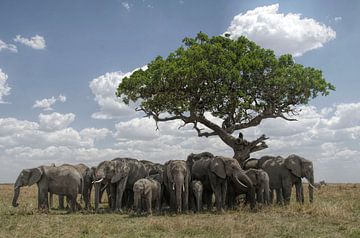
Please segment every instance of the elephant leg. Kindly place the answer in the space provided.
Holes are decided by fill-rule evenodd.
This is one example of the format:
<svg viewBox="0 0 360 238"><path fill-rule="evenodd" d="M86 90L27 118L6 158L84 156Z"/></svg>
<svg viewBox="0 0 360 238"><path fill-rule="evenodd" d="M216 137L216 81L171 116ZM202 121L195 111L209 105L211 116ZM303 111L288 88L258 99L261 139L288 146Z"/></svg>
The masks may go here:
<svg viewBox="0 0 360 238"><path fill-rule="evenodd" d="M282 192L285 205L288 205L290 202L292 186L291 182L287 181L284 181L282 189Z"/></svg>
<svg viewBox="0 0 360 238"><path fill-rule="evenodd" d="M161 196L159 193L156 199L156 204L155 202L156 206L155 204L156 208L156 213L159 214L160 214L161 206Z"/></svg>
<svg viewBox="0 0 360 238"><path fill-rule="evenodd" d="M273 189L270 189L269 194L269 204L272 204L273 202L274 193Z"/></svg>
<svg viewBox="0 0 360 238"><path fill-rule="evenodd" d="M142 213L141 212L141 197L140 192L136 192L135 194L134 192L134 209L137 213L138 214Z"/></svg>
<svg viewBox="0 0 360 238"><path fill-rule="evenodd" d="M262 188L260 187L261 188L257 188L256 191L256 197L257 197L256 199L258 203L264 203L264 192Z"/></svg>
<svg viewBox="0 0 360 238"><path fill-rule="evenodd" d="M88 210L89 208L89 199L88 188L86 187L88 187L87 183L86 186L85 184L82 192L82 196L85 204L85 209Z"/></svg>
<svg viewBox="0 0 360 238"><path fill-rule="evenodd" d="M152 194L150 190L148 194L146 194L146 201L147 213L150 215L152 215Z"/></svg>
<svg viewBox="0 0 360 238"><path fill-rule="evenodd" d="M221 193L222 199L222 201L221 208L224 209L226 204L224 203L226 203L227 189L227 181L226 181L222 183L221 189L222 195Z"/></svg>
<svg viewBox="0 0 360 238"><path fill-rule="evenodd" d="M212 197L213 193L211 191L207 190L204 194L204 200L207 206L207 210L210 211L212 210Z"/></svg>
<svg viewBox="0 0 360 238"><path fill-rule="evenodd" d="M47 209L49 208L48 201L48 190L47 188L39 187L38 192L38 205L39 209L49 210Z"/></svg>
<svg viewBox="0 0 360 238"><path fill-rule="evenodd" d="M283 198L282 194L281 189L275 189L276 195L276 203L278 204L282 204L283 202Z"/></svg>
<svg viewBox="0 0 360 238"><path fill-rule="evenodd" d="M301 184L301 200L304 205L304 190L302 182Z"/></svg>
<svg viewBox="0 0 360 238"><path fill-rule="evenodd" d="M182 192L182 211L184 212L188 211L189 207L189 195L188 186L186 182L185 181L185 186L184 184L185 189L183 190L186 190Z"/></svg>
<svg viewBox="0 0 360 238"><path fill-rule="evenodd" d="M215 184L211 187L213 187L213 189L215 196L215 200L216 208L218 212L224 212L222 208L222 192L221 185L219 184Z"/></svg>
<svg viewBox="0 0 360 238"><path fill-rule="evenodd" d="M75 200L73 195L68 195L67 197L66 195L67 202L70 206L70 210L68 211L72 212L75 212L76 210L76 197Z"/></svg>
<svg viewBox="0 0 360 238"><path fill-rule="evenodd" d="M121 212L122 212L122 204L123 194L124 194L127 181L127 178L125 178L118 182L118 185L116 189L116 198L115 209Z"/></svg>
<svg viewBox="0 0 360 238"><path fill-rule="evenodd" d="M175 191L170 191L170 207L171 211L176 211L176 196Z"/></svg>
<svg viewBox="0 0 360 238"><path fill-rule="evenodd" d="M116 190L117 190L115 186L112 184L110 184L109 187L110 187L109 190L110 190L108 194L108 198L109 206L112 210L115 210L116 206Z"/></svg>
<svg viewBox="0 0 360 238"><path fill-rule="evenodd" d="M58 195L58 200L59 204L58 208L62 210L65 209L64 204L64 196L62 195Z"/></svg>
<svg viewBox="0 0 360 238"><path fill-rule="evenodd" d="M296 193L296 201L300 203L303 203L302 192L302 184L300 180L300 183L295 183Z"/></svg>

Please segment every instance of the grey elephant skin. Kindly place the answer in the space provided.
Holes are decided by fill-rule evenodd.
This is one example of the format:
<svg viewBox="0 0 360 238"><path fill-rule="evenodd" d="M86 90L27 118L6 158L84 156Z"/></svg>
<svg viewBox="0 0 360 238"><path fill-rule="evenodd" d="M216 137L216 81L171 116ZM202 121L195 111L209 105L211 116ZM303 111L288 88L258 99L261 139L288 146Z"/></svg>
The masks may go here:
<svg viewBox="0 0 360 238"><path fill-rule="evenodd" d="M40 166L40 167L22 170L19 175L15 183L14 188L14 195L12 203L14 207L18 206L17 200L19 196L20 192L20 188L23 186L30 186L36 183L38 188L38 209L49 209L48 198L48 194L49 192L54 194L63 195L69 199L70 203L70 207L73 212L76 210L76 201L78 192L82 185L82 177L78 171L74 168L70 168L66 166L53 167L51 166Z"/></svg>
<svg viewBox="0 0 360 238"><path fill-rule="evenodd" d="M170 160L164 164L164 169L163 176L165 188L170 196L170 208L175 211L179 213L183 211L188 211L189 188L189 184L191 179L190 175L190 171L185 161L181 160Z"/></svg>
<svg viewBox="0 0 360 238"><path fill-rule="evenodd" d="M133 187L134 199L134 207L137 214L140 214L142 210L146 210L144 204L146 204L147 213L151 215L154 205L157 214L159 214L161 209L162 195L162 175L156 174L136 181Z"/></svg>
<svg viewBox="0 0 360 238"><path fill-rule="evenodd" d="M99 205L100 185L106 183L110 188L109 204L112 210L117 210L121 211L123 204L123 199L124 193L126 196L124 202L128 207L132 206L133 200L133 187L135 182L141 178L145 178L148 174L144 165L144 164L135 159L129 158L116 158L110 161L104 161L100 163L97 167L95 171L95 210L98 210Z"/></svg>
<svg viewBox="0 0 360 238"><path fill-rule="evenodd" d="M214 156L208 152L204 152L199 154L190 154L187 159L187 162L190 167L192 179L198 180L202 182L204 190L211 191L215 194L216 209L220 212L224 211L226 201L228 180L230 180L234 183L235 189L247 188L247 191L250 203L250 207L253 208L255 207L255 190L249 177L245 173L245 172L240 166L238 162L234 159L221 156ZM211 199L210 195L207 199ZM210 203L208 200L208 204Z"/></svg>
<svg viewBox="0 0 360 238"><path fill-rule="evenodd" d="M162 176L164 169L164 165L157 163L152 162L147 160L140 160L140 162L144 164L145 167L148 174L149 175L157 174L161 174Z"/></svg>
<svg viewBox="0 0 360 238"><path fill-rule="evenodd" d="M313 203L314 179L314 174L313 163L309 160L293 154L286 158L271 156L266 156L262 157L258 160L254 159L250 159L244 163L244 168L261 168L268 173L270 179L271 201L273 196L273 192L275 189L277 196L277 203L283 203L288 204L290 201L291 193L291 189L294 184L296 188L296 200L301 203L305 202L304 201L304 196L302 182L301 178L306 178L309 183L308 191L309 189L309 201Z"/></svg>
<svg viewBox="0 0 360 238"><path fill-rule="evenodd" d="M60 166L66 166L75 168L81 175L82 177L82 183L81 190L79 190L79 194L81 194L81 198L82 198L85 204L85 208L88 209L90 208L90 193L91 195L93 177L92 172L90 168L84 164L74 164L76 165L68 164L63 164ZM64 197L63 195L59 195L59 209L64 209ZM50 195L50 207L52 208L53 207L53 203L52 192ZM77 206L80 208L80 205Z"/></svg>
<svg viewBox="0 0 360 238"><path fill-rule="evenodd" d="M270 196L269 177L267 173L263 170L261 169L247 169L249 170L245 170L246 175L250 178L255 189L256 199L257 203L266 204L267 206L270 202ZM233 208L235 204L235 201L236 197L247 192L243 189L237 190L233 189L233 185L232 182L229 182L228 191L229 189L228 196L228 207ZM249 202L247 198L245 200L246 203Z"/></svg>

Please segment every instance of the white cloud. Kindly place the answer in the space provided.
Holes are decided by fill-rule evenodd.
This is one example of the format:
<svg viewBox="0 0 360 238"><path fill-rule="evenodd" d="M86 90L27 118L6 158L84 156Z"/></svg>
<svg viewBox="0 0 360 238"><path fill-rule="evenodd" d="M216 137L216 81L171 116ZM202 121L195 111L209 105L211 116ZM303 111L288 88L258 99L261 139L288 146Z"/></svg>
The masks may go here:
<svg viewBox="0 0 360 238"><path fill-rule="evenodd" d="M30 47L34 49L41 50L46 48L46 43L44 37L37 35L34 36L29 39L25 38L20 35L17 35L14 39L14 41L25 45Z"/></svg>
<svg viewBox="0 0 360 238"><path fill-rule="evenodd" d="M275 51L277 55L289 53L299 57L308 51L322 47L327 42L336 38L336 32L331 28L310 18L301 18L301 14L293 13L284 14L278 12L279 8L279 4L275 4L268 6L258 7L245 13L241 13L234 17L226 32L231 34L231 38L235 39L242 35L243 35L254 41L261 46L265 48L269 48Z"/></svg>
<svg viewBox="0 0 360 238"><path fill-rule="evenodd" d="M67 99L66 96L64 96L60 94L57 99L53 95L51 98L47 98L40 100L36 100L33 106L33 108L40 108L44 110L45 111L49 111L53 110L52 106L58 101L62 102L66 102Z"/></svg>
<svg viewBox="0 0 360 238"><path fill-rule="evenodd" d="M85 139L92 140L92 141L97 140L101 140L105 138L107 136L111 134L111 132L109 129L105 128L99 128L101 129L95 128L86 128L80 131L80 135Z"/></svg>
<svg viewBox="0 0 360 238"><path fill-rule="evenodd" d="M154 120L147 118L134 118L119 122L115 126L115 132L105 128L86 128L79 130L69 127L76 117L72 113L66 114L53 113L48 115L40 114L38 122L25 121L14 118L0 118L0 173L5 175L0 181L9 182L8 178L15 179L16 173L13 171L20 171L24 166L33 167L42 164L59 163L85 163L89 165L96 165L101 161L123 156L162 162L172 159L186 159L188 154L194 152L209 151L218 155L232 156L232 150L217 137L199 138L190 125L177 129L183 124L179 121L160 122L158 132ZM324 179L330 182L360 182L360 176L358 172L360 165L357 158L360 158L360 134L359 103L340 104L325 108L319 108L312 106L304 106L297 117L298 121L292 122L281 119L271 119L265 120L257 127L243 130L246 139L252 140L265 133L270 139L266 142L270 148L250 155L257 158L263 155L280 155L285 156L294 153L314 161L316 180ZM13 168L12 173L8 172L9 168ZM207 113L206 118L212 118Z"/></svg>
<svg viewBox="0 0 360 238"><path fill-rule="evenodd" d="M3 97L7 96L10 94L11 86L10 88L7 82L8 76L8 75L3 72L1 68L0 69L0 104L3 103L5 103L3 99Z"/></svg>
<svg viewBox="0 0 360 238"><path fill-rule="evenodd" d="M60 130L65 128L75 120L75 114L71 113L66 114L62 114L54 112L55 113L47 114L42 114L42 112L39 116L39 120L40 128L44 130L51 131L56 130Z"/></svg>
<svg viewBox="0 0 360 238"><path fill-rule="evenodd" d="M333 129L340 129L358 126L360 125L360 103L351 103L347 104L342 104L336 105L334 115L329 119L324 119L323 123Z"/></svg>
<svg viewBox="0 0 360 238"><path fill-rule="evenodd" d="M17 48L16 46L12 44L8 44L1 40L0 41L0 53L3 50L7 50L14 53L18 52Z"/></svg>
<svg viewBox="0 0 360 238"><path fill-rule="evenodd" d="M129 3L127 2L123 2L121 3L124 8L128 11L130 11L130 7L131 8Z"/></svg>
<svg viewBox="0 0 360 238"><path fill-rule="evenodd" d="M127 117L135 115L134 108L128 106L121 102L121 99L116 97L115 93L119 84L123 78L131 75L134 71L138 70L138 68L128 73L116 72L107 73L98 77L94 79L90 82L89 86L92 92L95 96L95 100L100 107L100 111L93 114L92 117L96 119L112 119L116 118ZM141 69L145 70L147 66L143 66Z"/></svg>

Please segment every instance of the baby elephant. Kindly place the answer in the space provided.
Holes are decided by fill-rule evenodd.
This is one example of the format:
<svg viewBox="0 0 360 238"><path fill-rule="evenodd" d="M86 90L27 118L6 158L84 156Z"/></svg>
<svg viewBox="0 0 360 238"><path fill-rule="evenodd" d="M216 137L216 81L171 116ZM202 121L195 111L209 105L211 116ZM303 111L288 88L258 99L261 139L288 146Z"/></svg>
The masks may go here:
<svg viewBox="0 0 360 238"><path fill-rule="evenodd" d="M137 180L133 187L135 212L136 210L139 215L143 209L144 211L145 209L146 208L142 205L146 203L147 213L151 215L152 214L152 210L153 204L155 204L156 212L158 213L160 212L161 202L161 197L162 191L161 186L162 182L161 175L157 174L156 175L152 175L142 179Z"/></svg>
<svg viewBox="0 0 360 238"><path fill-rule="evenodd" d="M193 180L191 183L191 187L190 196L191 196L190 200L193 211L200 212L202 209L203 190L203 185L201 181L197 180Z"/></svg>

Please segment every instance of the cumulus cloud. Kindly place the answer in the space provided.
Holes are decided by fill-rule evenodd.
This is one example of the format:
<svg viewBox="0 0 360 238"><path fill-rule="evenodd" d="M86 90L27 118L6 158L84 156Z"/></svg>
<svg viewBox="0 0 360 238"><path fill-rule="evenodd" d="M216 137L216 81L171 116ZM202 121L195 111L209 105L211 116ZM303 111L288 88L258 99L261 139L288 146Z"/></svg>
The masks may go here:
<svg viewBox="0 0 360 238"><path fill-rule="evenodd" d="M1 40L0 41L0 53L3 50L7 50L14 53L18 52L17 48L16 46L12 44L8 44Z"/></svg>
<svg viewBox="0 0 360 238"><path fill-rule="evenodd" d="M29 38L25 38L20 35L17 35L14 39L15 42L20 43L37 50L41 50L46 48L46 44L45 40L43 36L36 35L28 39Z"/></svg>
<svg viewBox="0 0 360 238"><path fill-rule="evenodd" d="M0 104L6 102L3 99L4 97L9 95L10 94L11 86L10 88L7 82L8 76L8 75L3 72L1 68L0 69Z"/></svg>
<svg viewBox="0 0 360 238"><path fill-rule="evenodd" d="M128 117L135 114L134 108L129 107L129 106L122 103L120 99L116 97L115 93L119 84L123 78L131 75L134 71L138 70L138 68L133 71L126 73L119 72L115 72L107 73L98 77L94 79L90 82L89 86L92 92L95 96L95 100L98 104L101 110L92 114L92 117L96 119L111 119L124 117ZM145 71L146 66L141 68Z"/></svg>
<svg viewBox="0 0 360 238"><path fill-rule="evenodd" d="M95 128L86 128L80 131L80 135L85 139L94 140L101 140L105 138L106 137L111 134L111 131L109 129L105 128L99 128L101 129Z"/></svg>
<svg viewBox="0 0 360 238"><path fill-rule="evenodd" d="M231 38L235 39L242 35L243 35L254 41L261 46L265 48L269 48L275 51L277 55L289 53L299 57L308 51L323 47L325 43L336 38L336 32L331 28L311 18L302 18L300 13L289 13L287 14L279 13L279 4L275 4L267 6L258 7L245 13L241 13L234 17L226 32L231 34Z"/></svg>
<svg viewBox="0 0 360 238"><path fill-rule="evenodd" d="M53 95L51 98L47 98L40 100L36 100L33 106L33 108L40 108L44 110L45 111L49 111L53 110L52 106L58 101L62 102L66 102L66 96L60 94L56 99Z"/></svg>
<svg viewBox="0 0 360 238"><path fill-rule="evenodd" d="M3 176L0 177L0 182L10 182L14 180L20 170L27 167L35 167L40 165L54 163L58 164L67 163L77 163L84 162L90 165L95 165L101 161L107 159L107 160L126 153L120 149L108 148L98 148L95 141L100 141L112 133L107 128L85 128L79 131L69 127L64 127L67 122L65 114L61 117L52 115L53 120L60 122L55 124L58 126L55 130L44 130L44 126L53 128L54 126L47 121L51 118L41 117L40 122L36 122L21 120L14 118L0 118L0 172ZM63 122L56 117L65 118Z"/></svg>
<svg viewBox="0 0 360 238"><path fill-rule="evenodd" d="M42 112L39 116L39 120L40 128L44 130L51 131L56 130L60 130L65 128L75 120L75 114L71 113L66 114L62 114L54 112L55 113L47 114L42 114Z"/></svg>

